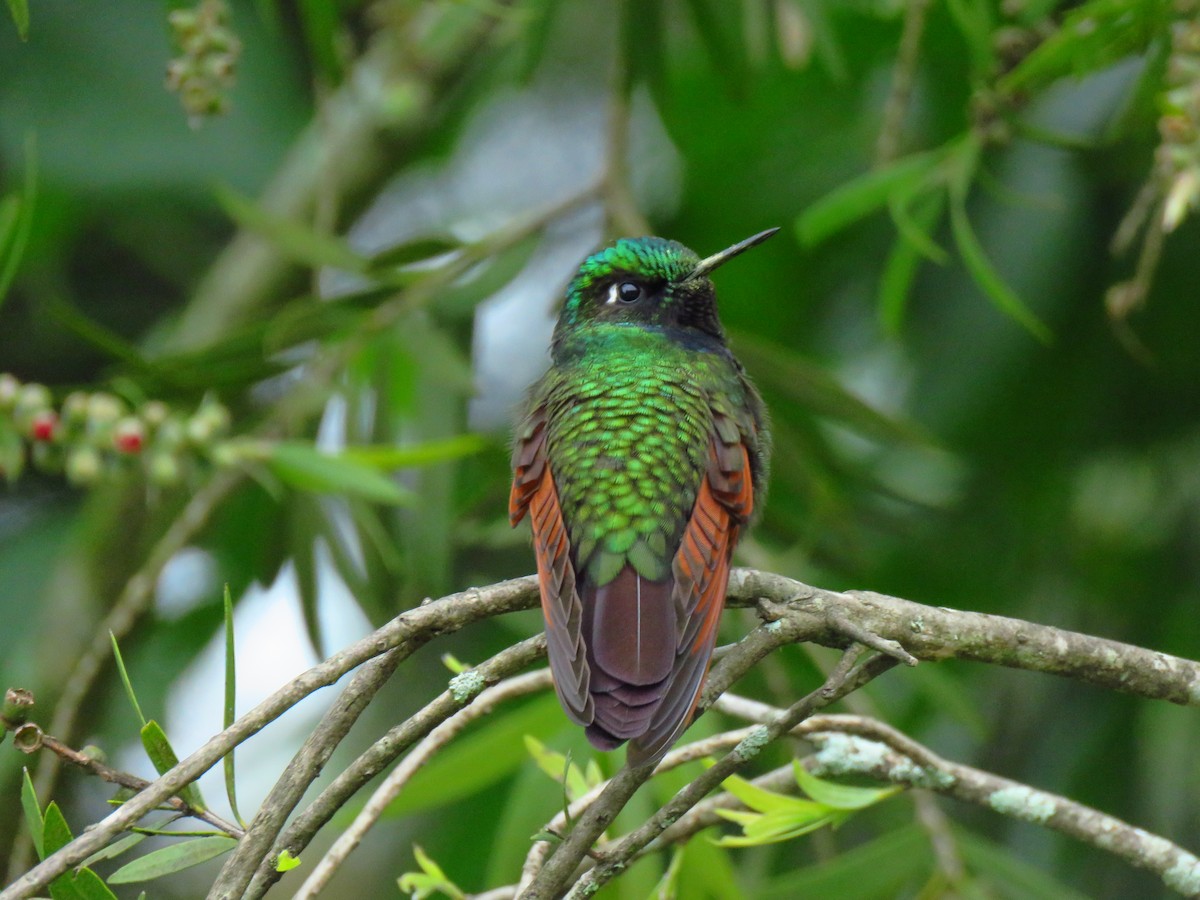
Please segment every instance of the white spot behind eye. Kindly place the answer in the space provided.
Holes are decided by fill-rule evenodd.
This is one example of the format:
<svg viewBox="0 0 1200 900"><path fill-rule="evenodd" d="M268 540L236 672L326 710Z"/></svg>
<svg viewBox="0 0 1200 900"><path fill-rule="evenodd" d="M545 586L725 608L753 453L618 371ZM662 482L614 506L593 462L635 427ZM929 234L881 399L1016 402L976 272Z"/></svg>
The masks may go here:
<svg viewBox="0 0 1200 900"><path fill-rule="evenodd" d="M619 302L619 285L615 283L609 286L608 297L606 301L606 305L611 305Z"/></svg>

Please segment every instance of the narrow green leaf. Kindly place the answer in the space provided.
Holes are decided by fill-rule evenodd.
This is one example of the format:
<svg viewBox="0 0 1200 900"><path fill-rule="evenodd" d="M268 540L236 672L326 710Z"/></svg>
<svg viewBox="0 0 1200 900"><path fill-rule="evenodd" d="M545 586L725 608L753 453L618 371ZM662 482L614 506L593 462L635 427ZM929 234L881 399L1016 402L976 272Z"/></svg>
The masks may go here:
<svg viewBox="0 0 1200 900"><path fill-rule="evenodd" d="M1092 0L1077 5L1063 14L1061 25L1043 40L1010 71L998 80L997 87L1005 93L1033 92L1061 78L1068 77L1079 78L1107 67L1131 55L1140 55L1167 31L1172 14L1172 4L1163 2L1132 3L1127 0Z"/></svg>
<svg viewBox="0 0 1200 900"><path fill-rule="evenodd" d="M666 43L663 16L663 0L626 0L621 5L620 31L621 49L627 89L640 82L645 82L657 102L665 98L667 85L665 61L671 58Z"/></svg>
<svg viewBox="0 0 1200 900"><path fill-rule="evenodd" d="M319 233L310 226L272 214L227 186L218 185L215 190L216 199L229 215L240 225L265 237L284 255L294 262L313 268L329 267L364 275L371 269L369 261L352 250L349 245L335 237Z"/></svg>
<svg viewBox="0 0 1200 900"><path fill-rule="evenodd" d="M914 154L899 159L887 166L872 170L837 188L808 207L798 218L795 225L798 238L802 244L811 247L884 206L894 193L916 193L948 152L944 149Z"/></svg>
<svg viewBox="0 0 1200 900"><path fill-rule="evenodd" d="M179 760L161 726L154 720L149 720L142 727L140 733L143 746L152 764L161 776L178 764ZM199 789L194 782L183 787L177 795L194 810L203 811L207 808Z"/></svg>
<svg viewBox="0 0 1200 900"><path fill-rule="evenodd" d="M131 833L112 843L86 858L83 862L82 866L93 866L95 863L114 858L126 852L146 839L147 834L137 833Z"/></svg>
<svg viewBox="0 0 1200 900"><path fill-rule="evenodd" d="M937 225L938 217L917 216L912 207L941 209L944 192L938 189L921 195L901 197L894 195L888 201L889 212L902 238L913 246L916 251L934 263L945 264L949 258L949 254L931 236L932 228Z"/></svg>
<svg viewBox="0 0 1200 900"><path fill-rule="evenodd" d="M813 811L814 804L803 799L766 790L739 776L731 775L722 782L722 787L748 807L758 813L774 811Z"/></svg>
<svg viewBox="0 0 1200 900"><path fill-rule="evenodd" d="M21 790L21 801L27 826L29 828L35 849L40 859L45 859L43 836L44 832L44 819L37 799L35 790L27 766L23 771L23 778Z"/></svg>
<svg viewBox="0 0 1200 900"><path fill-rule="evenodd" d="M1052 343L1052 332L1026 305L998 274L990 262L971 225L966 210L966 198L973 168L964 163L959 172L952 181L950 195L950 214L951 228L957 248L965 266L978 287L991 299L998 309L1023 326L1036 338L1046 344Z"/></svg>
<svg viewBox="0 0 1200 900"><path fill-rule="evenodd" d="M223 610L225 633L225 675L223 717L223 729L228 729L236 719L236 649L234 627L233 604L229 584L225 583L223 595ZM245 823L238 809L236 787L235 749L231 748L223 760L224 777L227 796L232 812L236 820L244 827Z"/></svg>
<svg viewBox="0 0 1200 900"><path fill-rule="evenodd" d="M330 84L336 84L341 78L341 61L337 50L338 10L337 4L322 0L299 0L298 9L310 55L316 69L321 73Z"/></svg>
<svg viewBox="0 0 1200 900"><path fill-rule="evenodd" d="M983 0L947 0L947 7L965 40L972 59L973 74L977 77L983 77L993 70L996 58L991 11Z"/></svg>
<svg viewBox="0 0 1200 900"><path fill-rule="evenodd" d="M693 22L714 68L718 74L726 79L733 94L739 96L745 93L748 80L749 66L744 38L737 26L740 22L739 17L719 14L708 0L687 0Z"/></svg>
<svg viewBox="0 0 1200 900"><path fill-rule="evenodd" d="M44 852L47 857L65 846L73 840L73 835L63 815L56 802L51 801L46 808L43 821L42 844Z"/></svg>
<svg viewBox="0 0 1200 900"><path fill-rule="evenodd" d="M902 325L911 289L922 258L922 253L908 234L903 231L893 246L880 281L878 297L881 325L890 333L898 333ZM928 193L915 203L909 212L912 226L919 232L931 234L941 219L945 203L945 191L935 190ZM893 215L899 229L899 220Z"/></svg>
<svg viewBox="0 0 1200 900"><path fill-rule="evenodd" d="M8 6L16 28L19 37L22 42L27 41L28 37L30 20L27 0L8 0Z"/></svg>
<svg viewBox="0 0 1200 900"><path fill-rule="evenodd" d="M66 329L97 349L116 360L138 368L149 368L150 364L134 344L124 339L117 333L94 321L62 298L54 298L47 305L47 311L51 317Z"/></svg>
<svg viewBox="0 0 1200 900"><path fill-rule="evenodd" d="M422 871L421 873L410 872L403 875L398 879L398 888L416 900L423 900L438 892L454 900L462 900L464 894L445 874L443 870L427 855L419 845L414 845L413 849L414 855Z"/></svg>
<svg viewBox="0 0 1200 900"><path fill-rule="evenodd" d="M289 504L288 523L289 543L305 631L317 658L326 657L326 648L318 612L317 542L324 526L324 513L316 499L309 494L292 494Z"/></svg>
<svg viewBox="0 0 1200 900"><path fill-rule="evenodd" d="M413 499L412 493L374 468L342 454L329 454L321 452L309 443L283 441L268 445L266 459L275 475L295 488L321 493L348 494L376 502L400 505L411 503Z"/></svg>
<svg viewBox="0 0 1200 900"><path fill-rule="evenodd" d="M116 896L100 877L95 872L88 868L81 868L71 874L73 889L82 900L117 900Z"/></svg>
<svg viewBox="0 0 1200 900"><path fill-rule="evenodd" d="M474 434L465 434L451 438L401 446L381 445L357 445L345 448L341 456L378 469L390 470L441 463L479 453L489 444L483 436Z"/></svg>
<svg viewBox="0 0 1200 900"><path fill-rule="evenodd" d="M717 846L730 847L749 847L786 841L837 823L842 815L822 807L823 812L812 811L808 813L770 813L761 815L754 821L743 825L744 835L726 835L715 841ZM729 810L717 810L718 814L728 819Z"/></svg>
<svg viewBox="0 0 1200 900"><path fill-rule="evenodd" d="M36 137L31 132L25 139L25 160L24 181L20 197L16 220L6 241L0 241L0 306L2 306L17 273L31 234L37 193L38 175Z"/></svg>
<svg viewBox="0 0 1200 900"><path fill-rule="evenodd" d="M139 704L121 654L115 634L110 631L110 639L112 644L114 656L118 671L129 700L139 721L144 729L147 723Z"/></svg>
<svg viewBox="0 0 1200 900"><path fill-rule="evenodd" d="M903 790L902 786L894 785L879 788L850 786L824 780L810 773L799 760L793 760L793 766L798 785L813 800L833 809L849 811L862 809L895 795Z"/></svg>
<svg viewBox="0 0 1200 900"><path fill-rule="evenodd" d="M238 842L234 839L223 835L205 837L187 840L153 851L123 866L109 877L109 883L124 884L146 881L179 872L219 856L233 849Z"/></svg>
<svg viewBox="0 0 1200 900"><path fill-rule="evenodd" d="M436 301L437 311L453 316L465 316L473 313L476 306L508 284L524 269L541 243L541 236L538 232L499 253L490 255L485 263L473 268L464 278L440 293Z"/></svg>
<svg viewBox="0 0 1200 900"><path fill-rule="evenodd" d="M369 261L372 270L377 271L388 268L402 267L457 251L462 249L462 243L453 237L447 235L415 239L384 249L373 254Z"/></svg>

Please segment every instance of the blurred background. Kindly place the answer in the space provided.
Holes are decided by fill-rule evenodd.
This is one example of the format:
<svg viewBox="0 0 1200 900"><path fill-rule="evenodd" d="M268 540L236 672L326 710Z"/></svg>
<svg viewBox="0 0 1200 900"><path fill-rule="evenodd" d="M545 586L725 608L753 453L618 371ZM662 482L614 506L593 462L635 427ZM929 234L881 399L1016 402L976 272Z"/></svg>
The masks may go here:
<svg viewBox="0 0 1200 900"><path fill-rule="evenodd" d="M33 720L73 745L98 744L116 766L152 776L108 643L114 630L144 714L162 723L181 757L221 728L223 585L236 601L240 713L310 664L423 599L533 571L527 532L507 527L507 428L524 389L541 371L562 288L582 257L611 237L651 230L708 254L772 225L784 232L718 274L722 321L772 410L776 446L769 503L738 561L832 589L861 588L1078 630L1193 658L1200 656L1200 302L1200 222L1200 20L1193 2L1006 0L660 0L590 3L579 0L269 0L160 5L114 0L84 16L69 2L34 0L26 31L0 21L0 311L0 430L0 682L34 692ZM1135 699L1044 676L952 662L893 672L852 700L947 757L1074 798L1195 849L1200 823L1200 722L1195 710ZM1046 830L940 800L932 824L901 796L828 831L772 847L732 851L695 840L679 877L681 897L1148 897L1164 892L1155 878ZM592 753L547 696L500 713L394 809L330 888L330 896L392 896L418 842L468 892L513 882L533 833L560 808L560 792L524 749L526 733L581 762ZM474 663L541 627L536 612L487 622L424 649L374 702L328 771L445 688L444 652ZM251 741L239 757L242 814L250 814L333 694L326 690ZM793 646L736 689L784 705L818 683L827 654ZM29 862L18 809L22 767L40 763L0 743L0 857ZM67 771L51 791L76 833L104 814L107 786ZM605 896L647 897L667 860L637 864ZM211 867L155 882L153 896L203 896ZM731 642L754 624L750 612L728 612L723 634ZM655 808L644 791L618 823L628 828ZM201 783L222 809L220 773ZM783 763L794 748L778 747L762 765ZM695 733L728 725L710 713Z"/></svg>

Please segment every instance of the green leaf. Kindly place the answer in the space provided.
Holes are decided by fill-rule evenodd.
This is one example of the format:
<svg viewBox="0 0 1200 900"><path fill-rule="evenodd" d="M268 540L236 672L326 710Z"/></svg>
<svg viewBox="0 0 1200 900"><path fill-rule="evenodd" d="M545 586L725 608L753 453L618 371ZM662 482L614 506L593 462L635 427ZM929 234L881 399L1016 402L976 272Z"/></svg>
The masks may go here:
<svg viewBox="0 0 1200 900"><path fill-rule="evenodd" d="M284 873L293 869L301 865L302 861L300 857L293 856L289 850L285 848L279 854L276 861L275 868L277 872Z"/></svg>
<svg viewBox="0 0 1200 900"><path fill-rule="evenodd" d="M337 4L322 0L299 0L298 9L310 55L316 68L331 85L340 81L342 68L340 57L337 50L338 25Z"/></svg>
<svg viewBox="0 0 1200 900"><path fill-rule="evenodd" d="M234 630L233 604L229 584L225 583L223 595L223 608L225 639L225 674L223 716L223 729L228 729L236 720L236 648ZM236 820L244 827L245 823L238 809L236 790L235 749L231 748L223 760L224 777L227 796L231 810Z"/></svg>
<svg viewBox="0 0 1200 900"><path fill-rule="evenodd" d="M973 76L980 79L991 73L995 65L996 57L994 45L992 16L990 10L984 0L947 0L947 7L965 40L972 59Z"/></svg>
<svg viewBox="0 0 1200 900"><path fill-rule="evenodd" d="M73 873L69 873L75 895L85 900L117 900L116 896L100 877L95 872L88 868L81 868Z"/></svg>
<svg viewBox="0 0 1200 900"><path fill-rule="evenodd" d="M117 857L143 841L148 835L141 833L131 833L112 843L91 855L83 861L82 865L91 866L96 863Z"/></svg>
<svg viewBox="0 0 1200 900"><path fill-rule="evenodd" d="M47 857L68 844L74 838L63 815L56 802L51 801L45 810L42 834L42 844L44 852Z"/></svg>
<svg viewBox="0 0 1200 900"><path fill-rule="evenodd" d="M815 805L802 799L766 790L739 776L731 775L722 782L722 787L749 808L759 813L787 810L795 811L799 808L809 808Z"/></svg>
<svg viewBox="0 0 1200 900"><path fill-rule="evenodd" d="M451 438L401 446L383 445L357 445L349 447L342 451L342 457L379 469L390 470L441 463L476 454L483 450L489 443L483 436L474 434L465 434Z"/></svg>
<svg viewBox="0 0 1200 900"><path fill-rule="evenodd" d="M29 25L30 21L27 0L8 0L8 6L16 28L19 37L21 41L27 41L29 32Z"/></svg>
<svg viewBox="0 0 1200 900"><path fill-rule="evenodd" d="M114 659L128 698L140 723L144 728L147 723L139 704L121 654L117 640L114 633L110 630L110 639L113 647Z"/></svg>
<svg viewBox="0 0 1200 900"><path fill-rule="evenodd" d="M1061 26L1043 40L1009 72L999 79L997 87L1007 93L1032 92L1064 77L1081 77L1109 66L1126 57L1143 53L1158 38L1165 33L1171 18L1171 4L1163 2L1132 3L1127 0L1093 0L1075 6L1063 15Z"/></svg>
<svg viewBox="0 0 1200 900"><path fill-rule="evenodd" d="M792 760L798 786L813 800L833 809L848 811L863 809L895 795L903 790L903 786L893 785L878 788L850 786L824 780L810 773L799 760Z"/></svg>
<svg viewBox="0 0 1200 900"><path fill-rule="evenodd" d="M713 67L719 75L727 79L731 92L736 96L744 95L747 86L749 70L745 41L738 27L740 17L721 14L710 4L710 0L686 0L692 19Z"/></svg>
<svg viewBox="0 0 1200 900"><path fill-rule="evenodd" d="M36 138L31 132L25 139L25 160L24 181L15 215L8 213L11 223L6 231L0 227L0 306L2 306L19 268L32 230L34 210L37 193L38 175ZM16 0L10 0L11 7Z"/></svg>
<svg viewBox="0 0 1200 900"><path fill-rule="evenodd" d="M461 250L463 244L452 236L433 236L409 241L378 251L370 257L370 267L376 271L409 265Z"/></svg>
<svg viewBox="0 0 1200 900"><path fill-rule="evenodd" d="M524 735L524 741L527 749L539 768L563 787L568 800L572 801L585 794L590 788L582 770L575 763L571 762L569 754L561 754L551 750L531 735Z"/></svg>
<svg viewBox="0 0 1200 900"><path fill-rule="evenodd" d="M964 264L975 283L1001 311L1023 326L1036 338L1046 344L1052 343L1052 332L1026 305L1016 293L1006 284L993 267L970 224L966 209L966 201L971 178L975 169L978 148L967 144L964 149L958 170L950 185L950 217L952 234Z"/></svg>
<svg viewBox="0 0 1200 900"><path fill-rule="evenodd" d="M881 323L886 331L895 334L900 330L914 279L922 257L934 258L927 252L933 248L945 252L930 239L931 247L921 248L913 239L913 233L930 235L941 219L945 204L945 191L935 190L927 193L913 203L910 209L908 204L900 204L909 218L905 229L900 226L901 219L893 210L893 218L901 232L890 253L880 282L878 298Z"/></svg>
<svg viewBox="0 0 1200 900"><path fill-rule="evenodd" d="M155 720L149 720L142 727L140 733L143 746L152 764L161 776L177 765L179 760L164 731ZM204 811L207 807L196 783L189 783L179 791L178 796L194 810Z"/></svg>
<svg viewBox="0 0 1200 900"><path fill-rule="evenodd" d="M369 261L351 249L348 244L338 238L320 233L308 225L272 214L228 187L219 184L215 190L216 200L238 224L265 237L285 256L294 262L315 269L330 267L366 276L370 269Z"/></svg>
<svg viewBox="0 0 1200 900"><path fill-rule="evenodd" d="M645 82L658 102L664 99L667 87L665 61L671 58L666 43L663 19L663 0L626 0L621 4L620 33L623 72L626 80L625 91L639 82Z"/></svg>
<svg viewBox="0 0 1200 900"><path fill-rule="evenodd" d="M457 740L417 773L398 798L388 806L386 816L395 817L446 805L472 795L504 779L522 766L529 759L523 739L526 734L548 733L560 722L561 713L554 695L545 695L521 706L493 716Z"/></svg>
<svg viewBox="0 0 1200 900"><path fill-rule="evenodd" d="M717 815L740 823L743 828L743 835L725 835L715 841L717 846L728 847L749 847L786 841L839 822L845 815L812 803L812 808L806 811L786 812L782 811L763 814L752 814L752 820L735 817L735 811L717 809Z"/></svg>
<svg viewBox="0 0 1200 900"><path fill-rule="evenodd" d="M909 194L916 193L947 154L947 148L909 155L881 168L872 170L839 187L811 205L796 220L796 232L801 244L811 247L883 207L894 194Z"/></svg>
<svg viewBox="0 0 1200 900"><path fill-rule="evenodd" d="M235 839L222 835L214 835L179 842L151 852L123 866L109 877L109 883L125 884L145 881L175 873L205 862L231 850L238 844Z"/></svg>
<svg viewBox="0 0 1200 900"><path fill-rule="evenodd" d="M27 766L23 770L23 778L21 790L21 801L26 822L39 858L45 859L43 836L44 832L44 819L37 799L35 790Z"/></svg>
<svg viewBox="0 0 1200 900"><path fill-rule="evenodd" d="M418 873L410 872L403 875L398 879L399 890L409 894L415 900L423 900L437 891L454 900L462 900L464 894L445 874L443 870L427 855L419 845L414 845L413 849L414 855L422 871Z"/></svg>
<svg viewBox="0 0 1200 900"><path fill-rule="evenodd" d="M354 495L375 502L401 505L412 503L412 493L375 469L343 454L330 454L319 451L310 443L281 441L266 446L266 459L275 475L293 487L313 492Z"/></svg>

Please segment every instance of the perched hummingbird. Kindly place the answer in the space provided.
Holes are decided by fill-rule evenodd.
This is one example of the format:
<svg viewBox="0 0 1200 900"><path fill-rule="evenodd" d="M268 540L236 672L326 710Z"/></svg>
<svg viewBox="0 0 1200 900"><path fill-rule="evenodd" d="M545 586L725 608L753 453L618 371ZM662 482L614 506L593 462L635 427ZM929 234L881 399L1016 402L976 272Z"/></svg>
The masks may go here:
<svg viewBox="0 0 1200 900"><path fill-rule="evenodd" d="M770 444L764 403L725 342L710 274L726 261L774 235L775 227L703 259L681 244L656 237L623 239L585 259L571 283L552 340L552 366L534 386L515 433L509 514L513 526L530 514L551 667L558 697L569 719L583 726L592 745L609 751L630 740L629 763L635 765L658 761L690 722L714 647L735 543L764 495Z"/></svg>

